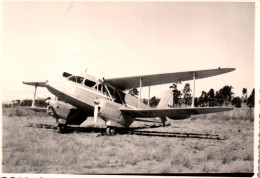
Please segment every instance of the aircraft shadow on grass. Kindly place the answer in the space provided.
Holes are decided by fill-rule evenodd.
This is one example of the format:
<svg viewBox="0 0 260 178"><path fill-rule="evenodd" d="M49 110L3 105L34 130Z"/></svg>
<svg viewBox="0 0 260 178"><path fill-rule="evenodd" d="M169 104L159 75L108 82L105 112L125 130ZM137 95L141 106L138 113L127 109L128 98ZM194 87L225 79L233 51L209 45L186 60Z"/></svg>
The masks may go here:
<svg viewBox="0 0 260 178"><path fill-rule="evenodd" d="M115 135L131 135L146 136L165 137L186 138L209 139L218 140L225 140L225 138L215 134L201 133L181 132L169 132L153 131L145 130L143 129L155 128L159 128L163 126L161 125L148 125L150 126L145 125L147 126L137 127L130 127L127 131L125 128L119 129L121 128L117 128L116 132L117 134ZM93 128L92 126L86 127L69 126L66 134L79 133L98 133L97 137L98 136L107 136L106 132L106 128L102 127L100 128L97 127ZM52 125L36 124L29 124L29 127L35 127L39 128L52 129L56 130L58 128ZM171 124L167 125L166 126L166 127L170 125Z"/></svg>

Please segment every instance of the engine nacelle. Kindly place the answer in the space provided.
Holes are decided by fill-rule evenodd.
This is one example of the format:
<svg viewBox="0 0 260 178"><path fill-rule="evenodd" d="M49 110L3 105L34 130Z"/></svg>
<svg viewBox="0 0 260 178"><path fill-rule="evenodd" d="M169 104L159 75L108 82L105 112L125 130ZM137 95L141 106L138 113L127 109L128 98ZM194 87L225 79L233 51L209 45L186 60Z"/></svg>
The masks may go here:
<svg viewBox="0 0 260 178"><path fill-rule="evenodd" d="M57 119L59 119L59 122L63 124L78 125L79 125L85 121L90 114L86 112L80 110L69 104L62 101L56 100L50 100L49 103L48 110L47 108L47 113L51 116Z"/></svg>
<svg viewBox="0 0 260 178"><path fill-rule="evenodd" d="M134 118L128 115L123 115L119 108L120 106L115 105L114 103L112 104L105 100L101 100L99 106L99 114L98 114L100 118L101 118L105 121L106 125L106 126L119 127L128 127L133 123L134 119Z"/></svg>

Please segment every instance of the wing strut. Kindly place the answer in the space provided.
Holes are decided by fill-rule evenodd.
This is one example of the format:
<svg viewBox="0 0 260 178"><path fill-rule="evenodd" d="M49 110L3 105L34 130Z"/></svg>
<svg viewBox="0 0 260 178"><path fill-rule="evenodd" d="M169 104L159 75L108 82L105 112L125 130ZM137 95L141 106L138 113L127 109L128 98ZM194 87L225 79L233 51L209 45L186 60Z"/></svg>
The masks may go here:
<svg viewBox="0 0 260 178"><path fill-rule="evenodd" d="M149 84L148 97L148 109L150 106L150 86Z"/></svg>
<svg viewBox="0 0 260 178"><path fill-rule="evenodd" d="M32 106L30 107L35 107L35 100L37 88L37 84L35 84L34 98L33 99Z"/></svg>
<svg viewBox="0 0 260 178"><path fill-rule="evenodd" d="M138 108L140 108L141 98L142 84L142 78L140 76L140 90L139 95Z"/></svg>
<svg viewBox="0 0 260 178"><path fill-rule="evenodd" d="M192 103L191 107L194 108L194 104L195 94L195 87L196 75L194 71L193 76L193 90Z"/></svg>

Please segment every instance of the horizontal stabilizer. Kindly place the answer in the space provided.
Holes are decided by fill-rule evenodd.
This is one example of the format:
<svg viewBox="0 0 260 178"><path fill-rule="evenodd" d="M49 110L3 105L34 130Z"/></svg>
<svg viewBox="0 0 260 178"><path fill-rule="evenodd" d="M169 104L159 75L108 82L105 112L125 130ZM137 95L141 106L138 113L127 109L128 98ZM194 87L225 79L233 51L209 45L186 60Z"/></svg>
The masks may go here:
<svg viewBox="0 0 260 178"><path fill-rule="evenodd" d="M40 87L46 87L46 82L23 82L23 84L35 86Z"/></svg>
<svg viewBox="0 0 260 178"><path fill-rule="evenodd" d="M183 119L188 118L192 115L207 114L233 110L235 108L227 107L199 107L195 108L176 108L156 109L120 109L122 112L133 117L141 117L145 118L156 117L167 117L171 119Z"/></svg>

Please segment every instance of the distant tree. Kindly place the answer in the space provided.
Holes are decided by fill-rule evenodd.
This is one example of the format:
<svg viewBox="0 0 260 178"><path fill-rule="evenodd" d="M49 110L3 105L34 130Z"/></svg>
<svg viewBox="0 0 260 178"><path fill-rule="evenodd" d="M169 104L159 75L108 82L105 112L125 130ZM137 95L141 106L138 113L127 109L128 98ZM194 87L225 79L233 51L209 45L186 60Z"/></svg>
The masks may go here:
<svg viewBox="0 0 260 178"><path fill-rule="evenodd" d="M211 107L218 106L218 102L216 98L210 98L208 103L209 107Z"/></svg>
<svg viewBox="0 0 260 178"><path fill-rule="evenodd" d="M177 85L179 83L173 83L172 86L169 87L172 88L173 96L173 103L175 106L178 105L180 99L182 94L180 90L178 90Z"/></svg>
<svg viewBox="0 0 260 178"><path fill-rule="evenodd" d="M242 92L245 97L247 94L247 88L243 88Z"/></svg>
<svg viewBox="0 0 260 178"><path fill-rule="evenodd" d="M208 93L209 98L215 98L215 93L214 89L211 88L209 92Z"/></svg>
<svg viewBox="0 0 260 178"><path fill-rule="evenodd" d="M255 100L254 102L255 98L255 89L253 89L250 96L248 97L247 106L249 106L251 108L255 106Z"/></svg>
<svg viewBox="0 0 260 178"><path fill-rule="evenodd" d="M199 100L200 106L205 107L203 106L207 106L208 100L208 96L206 92L204 91L202 91L201 96L200 95Z"/></svg>
<svg viewBox="0 0 260 178"><path fill-rule="evenodd" d="M127 92L133 96L138 96L139 94L139 90L138 92L137 88L132 88L134 89L129 90L129 92Z"/></svg>
<svg viewBox="0 0 260 178"><path fill-rule="evenodd" d="M142 99L142 102L147 105L148 103L148 99Z"/></svg>
<svg viewBox="0 0 260 178"><path fill-rule="evenodd" d="M160 101L160 99L155 97L154 95L150 100L150 106L152 107L156 107Z"/></svg>
<svg viewBox="0 0 260 178"><path fill-rule="evenodd" d="M19 106L21 102L21 101L22 100L18 99L16 100L15 101L17 106Z"/></svg>
<svg viewBox="0 0 260 178"><path fill-rule="evenodd" d="M197 107L200 105L199 99L200 98L196 97L194 99L194 106Z"/></svg>
<svg viewBox="0 0 260 178"><path fill-rule="evenodd" d="M222 106L225 101L225 97L222 93L222 89L220 89L220 90L216 92L215 98L217 101L219 106Z"/></svg>
<svg viewBox="0 0 260 178"><path fill-rule="evenodd" d="M243 102L246 103L247 103L247 88L243 88L242 92L243 94Z"/></svg>
<svg viewBox="0 0 260 178"><path fill-rule="evenodd" d="M220 106L224 104L223 103L229 104L227 103L230 102L232 98L234 93L232 91L233 87L231 86L225 85L227 86L225 86L218 91L216 92L215 97L216 98L218 103Z"/></svg>
<svg viewBox="0 0 260 178"><path fill-rule="evenodd" d="M233 104L236 108L240 108L241 106L242 101L240 97L234 97L232 100L232 106Z"/></svg>
<svg viewBox="0 0 260 178"><path fill-rule="evenodd" d="M208 105L211 107L217 106L218 104L217 99L215 97L215 93L214 89L211 88L207 94L208 96Z"/></svg>
<svg viewBox="0 0 260 178"><path fill-rule="evenodd" d="M35 105L38 107L47 107L47 102L46 104L45 99L39 99L35 100Z"/></svg>
<svg viewBox="0 0 260 178"><path fill-rule="evenodd" d="M191 96L190 92L192 91L190 87L190 84L188 83L186 83L183 90L184 96L184 104L187 105L191 105Z"/></svg>
<svg viewBox="0 0 260 178"><path fill-rule="evenodd" d="M21 105L20 104L21 100L17 99L18 100L12 100L12 105L13 107Z"/></svg>
<svg viewBox="0 0 260 178"><path fill-rule="evenodd" d="M32 104L32 100L30 99L24 99L26 100L22 100L20 106L26 106L30 107Z"/></svg>
<svg viewBox="0 0 260 178"><path fill-rule="evenodd" d="M10 108L11 106L11 104L2 104L2 107L5 108Z"/></svg>
<svg viewBox="0 0 260 178"><path fill-rule="evenodd" d="M233 87L231 86L226 85L226 87L225 85L222 89L222 95L228 100L226 101L231 101L232 97L232 96L234 93L232 91Z"/></svg>

